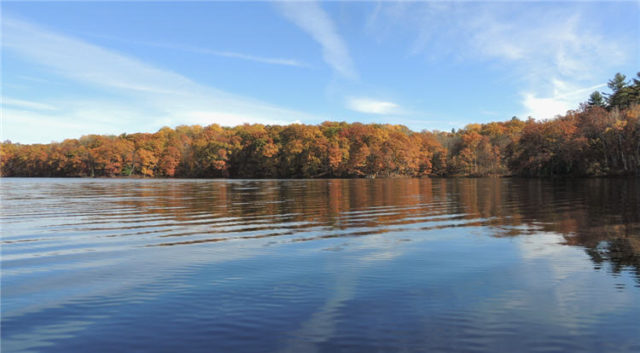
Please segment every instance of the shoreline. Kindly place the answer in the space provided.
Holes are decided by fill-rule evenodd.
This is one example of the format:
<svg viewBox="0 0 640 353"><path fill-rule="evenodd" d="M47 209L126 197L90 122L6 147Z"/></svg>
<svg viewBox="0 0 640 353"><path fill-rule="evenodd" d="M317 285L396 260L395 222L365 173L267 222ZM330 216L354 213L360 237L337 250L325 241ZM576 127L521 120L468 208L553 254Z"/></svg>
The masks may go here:
<svg viewBox="0 0 640 353"><path fill-rule="evenodd" d="M137 176L36 176L0 176L0 180L5 179L16 179L20 178L37 179L93 179L116 180L257 180L255 181L264 180L377 180L410 179L529 179L557 180L584 179L640 179L640 175L627 175L615 174L613 175L585 176L568 176L564 175L552 176L531 176L509 175L490 175L480 176L466 175L444 176L396 176L374 177L329 177L307 178L298 178L294 177L288 178L270 178L216 177L148 177L136 175Z"/></svg>

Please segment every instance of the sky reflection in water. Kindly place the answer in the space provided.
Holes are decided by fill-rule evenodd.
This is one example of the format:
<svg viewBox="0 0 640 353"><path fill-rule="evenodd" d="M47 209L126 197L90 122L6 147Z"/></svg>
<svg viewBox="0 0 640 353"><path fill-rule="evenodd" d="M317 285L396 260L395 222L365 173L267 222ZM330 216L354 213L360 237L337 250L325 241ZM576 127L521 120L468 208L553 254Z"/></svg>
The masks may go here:
<svg viewBox="0 0 640 353"><path fill-rule="evenodd" d="M2 179L2 351L171 351L175 350L252 352L395 351L559 351L640 351L640 181L636 179L546 180L495 179L281 180L170 180Z"/></svg>

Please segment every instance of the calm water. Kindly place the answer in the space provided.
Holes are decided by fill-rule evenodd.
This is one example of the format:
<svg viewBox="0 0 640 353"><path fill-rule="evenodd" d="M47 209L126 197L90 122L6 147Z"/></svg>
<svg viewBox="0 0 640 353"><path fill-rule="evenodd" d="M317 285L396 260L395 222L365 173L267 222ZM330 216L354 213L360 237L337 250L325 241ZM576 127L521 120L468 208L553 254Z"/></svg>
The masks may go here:
<svg viewBox="0 0 640 353"><path fill-rule="evenodd" d="M599 179L566 181L498 179L292 180L283 181L44 179L1 179L2 202L2 352L161 351L256 352L640 352L640 179Z"/></svg>

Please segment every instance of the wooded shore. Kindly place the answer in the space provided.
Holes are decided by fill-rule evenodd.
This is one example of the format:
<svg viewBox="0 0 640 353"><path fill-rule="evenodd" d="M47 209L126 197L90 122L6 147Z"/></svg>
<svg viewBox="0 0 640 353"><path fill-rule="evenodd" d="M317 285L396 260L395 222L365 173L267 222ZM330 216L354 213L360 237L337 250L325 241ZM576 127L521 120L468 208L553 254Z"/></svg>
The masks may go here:
<svg viewBox="0 0 640 353"><path fill-rule="evenodd" d="M5 142L0 145L0 171L3 176L48 177L107 177L122 176L204 178L339 178L409 176L521 176L532 177L640 175L640 75L631 82L626 82L624 76L619 74L608 83L612 93L603 95L596 92L577 109L551 120L538 121L531 118L524 120L514 117L508 121L469 125L459 130L414 132L402 125L327 122L317 125L294 124L285 126L252 124L233 127L222 127L218 125L165 127L154 133L123 134L118 136L90 135L57 143L27 145Z"/></svg>

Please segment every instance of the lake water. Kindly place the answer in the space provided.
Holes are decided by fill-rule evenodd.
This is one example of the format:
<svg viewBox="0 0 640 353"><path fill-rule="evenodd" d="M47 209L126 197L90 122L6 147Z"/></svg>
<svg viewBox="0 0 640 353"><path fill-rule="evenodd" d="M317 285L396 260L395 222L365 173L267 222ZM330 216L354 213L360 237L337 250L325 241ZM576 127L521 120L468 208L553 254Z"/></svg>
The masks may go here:
<svg viewBox="0 0 640 353"><path fill-rule="evenodd" d="M2 352L122 352L127 351L288 352L640 352L640 179L538 180L501 179L280 180L4 179L0 180L2 200L2 328Z"/></svg>

